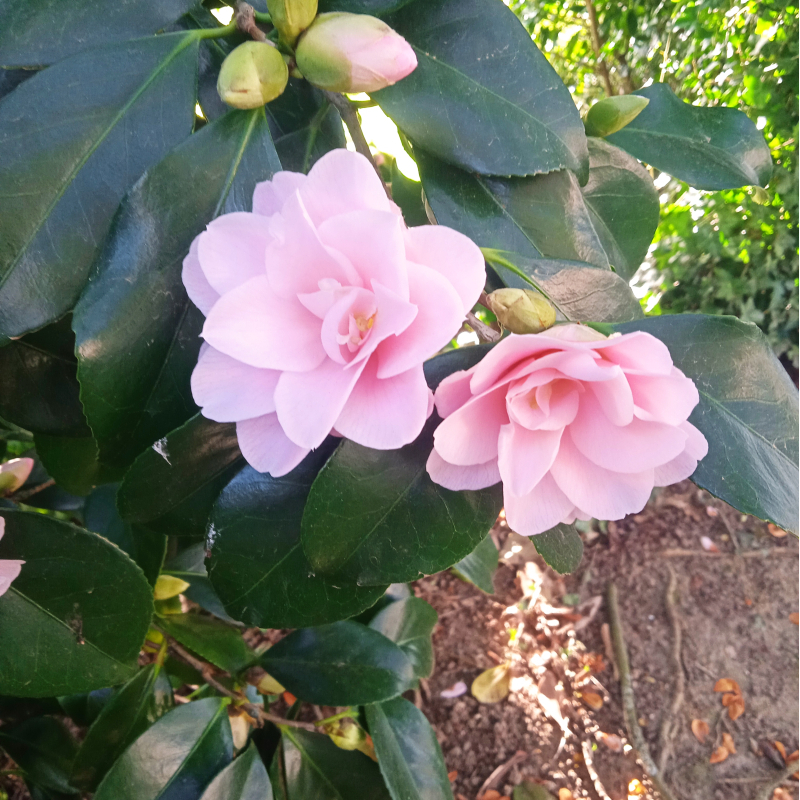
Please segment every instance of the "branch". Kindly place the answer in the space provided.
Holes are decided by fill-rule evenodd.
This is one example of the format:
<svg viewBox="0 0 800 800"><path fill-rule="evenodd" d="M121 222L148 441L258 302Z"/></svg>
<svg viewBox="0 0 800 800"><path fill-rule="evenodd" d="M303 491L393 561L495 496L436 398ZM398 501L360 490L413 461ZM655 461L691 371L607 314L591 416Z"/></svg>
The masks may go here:
<svg viewBox="0 0 800 800"><path fill-rule="evenodd" d="M24 501L26 499L50 487L55 485L56 481L52 478L36 486L26 490L13 493L9 498L10 499L16 502Z"/></svg>
<svg viewBox="0 0 800 800"><path fill-rule="evenodd" d="M255 10L250 4L239 0L236 5L235 18L236 27L243 33L250 36L255 40L261 42L267 42L267 38L264 32L257 26Z"/></svg>
<svg viewBox="0 0 800 800"><path fill-rule="evenodd" d="M771 800L775 789L777 788L785 781L798 771L798 762L796 759L789 762L785 768L778 777L767 782L756 796L756 800Z"/></svg>
<svg viewBox="0 0 800 800"><path fill-rule="evenodd" d="M673 645L672 652L673 668L675 672L675 685L673 698L669 713L664 716L660 732L660 746L661 750L658 767L662 774L666 772L666 767L672 752L672 736L678 723L678 713L684 701L685 691L685 679L681 656L682 638L682 632L681 621L677 607L677 576L671 565L667 563L669 578L665 601L668 615L673 631Z"/></svg>
<svg viewBox="0 0 800 800"><path fill-rule="evenodd" d="M477 335L482 344L488 342L493 343L499 341L502 336L502 334L480 320L470 310L466 316L467 323Z"/></svg>
<svg viewBox="0 0 800 800"><path fill-rule="evenodd" d="M585 0L585 4L588 12L590 27L590 35L593 49L597 62L598 69L605 85L606 91L609 96L613 96L617 94L611 80L609 71L604 59L601 54L603 44L599 34L599 29L597 16L593 0Z"/></svg>

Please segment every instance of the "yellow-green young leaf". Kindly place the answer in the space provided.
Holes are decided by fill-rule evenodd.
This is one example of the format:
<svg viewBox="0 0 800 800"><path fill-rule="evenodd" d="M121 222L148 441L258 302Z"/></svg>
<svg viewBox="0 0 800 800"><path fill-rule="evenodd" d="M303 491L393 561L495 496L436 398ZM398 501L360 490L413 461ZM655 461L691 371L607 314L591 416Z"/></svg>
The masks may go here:
<svg viewBox="0 0 800 800"><path fill-rule="evenodd" d="M489 704L501 701L510 693L510 664L507 662L484 671L472 682L471 693L479 702Z"/></svg>
<svg viewBox="0 0 800 800"><path fill-rule="evenodd" d="M596 103L590 108L585 121L586 134L590 136L604 137L620 130L632 121L648 105L649 101L646 97L631 95L625 95L606 98Z"/></svg>
<svg viewBox="0 0 800 800"><path fill-rule="evenodd" d="M257 685L257 689L261 694L270 695L277 695L282 694L286 688L266 672Z"/></svg>
<svg viewBox="0 0 800 800"><path fill-rule="evenodd" d="M190 584L179 578L169 575L160 575L157 580L154 590L154 600L167 600L180 594L189 588Z"/></svg>

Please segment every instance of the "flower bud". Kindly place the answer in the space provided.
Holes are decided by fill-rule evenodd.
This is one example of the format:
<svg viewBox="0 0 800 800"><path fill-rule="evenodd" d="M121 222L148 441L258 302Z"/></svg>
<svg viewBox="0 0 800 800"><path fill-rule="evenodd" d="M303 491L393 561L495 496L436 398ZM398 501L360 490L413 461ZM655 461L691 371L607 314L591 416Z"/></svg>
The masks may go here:
<svg viewBox="0 0 800 800"><path fill-rule="evenodd" d="M553 326L556 319L556 313L554 308L546 298L537 291L526 289L504 288L493 292L488 296L489 306L502 326L513 333L521 334L532 333L538 333Z"/></svg>
<svg viewBox="0 0 800 800"><path fill-rule="evenodd" d="M290 46L294 45L299 35L311 25L316 17L318 4L317 0L267 0L267 6L273 22L279 33L282 40Z"/></svg>
<svg viewBox="0 0 800 800"><path fill-rule="evenodd" d="M281 53L272 45L262 42L250 41L239 45L225 58L218 77L217 88L220 97L227 104L238 109L252 109L262 106L282 94L288 82L288 68Z"/></svg>
<svg viewBox="0 0 800 800"><path fill-rule="evenodd" d="M154 600L166 600L175 597L185 591L191 584L179 578L169 575L163 574L158 576L154 589Z"/></svg>
<svg viewBox="0 0 800 800"><path fill-rule="evenodd" d="M605 137L618 131L630 123L650 103L647 98L635 95L624 95L606 98L594 104L590 109L585 120L586 134L590 136Z"/></svg>
<svg viewBox="0 0 800 800"><path fill-rule="evenodd" d="M321 14L301 37L296 50L296 63L304 77L313 84L329 91L354 93L373 92L393 84L405 77L417 67L417 57L408 42L385 23L371 16L341 12Z"/></svg>
<svg viewBox="0 0 800 800"><path fill-rule="evenodd" d="M23 485L29 476L34 465L34 460L30 458L16 458L4 463L0 465L0 495L4 495L13 493Z"/></svg>

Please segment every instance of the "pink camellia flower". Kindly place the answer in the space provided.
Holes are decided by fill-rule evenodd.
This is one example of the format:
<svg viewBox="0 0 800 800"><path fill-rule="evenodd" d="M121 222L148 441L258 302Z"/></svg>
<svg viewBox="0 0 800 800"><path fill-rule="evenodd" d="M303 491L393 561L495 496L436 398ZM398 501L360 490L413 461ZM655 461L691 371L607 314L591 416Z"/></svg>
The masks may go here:
<svg viewBox="0 0 800 800"><path fill-rule="evenodd" d="M303 33L297 46L296 55L297 66L307 80L318 87L331 91L352 93L376 91L394 84L412 72L417 66L417 57L411 45L383 21L367 15L342 12L334 12L319 15L311 26Z"/></svg>
<svg viewBox="0 0 800 800"><path fill-rule="evenodd" d="M0 559L0 597L10 588L12 582L17 578L20 573L22 565L26 562L20 560L4 559ZM2 539L5 531L5 518L0 516L0 539Z"/></svg>
<svg viewBox="0 0 800 800"><path fill-rule="evenodd" d="M16 491L26 482L31 472L34 465L34 460L28 457L12 459L0 465L0 495L5 495L10 494Z"/></svg>
<svg viewBox="0 0 800 800"><path fill-rule="evenodd" d="M437 411L445 419L435 432L435 444L427 465L431 479L449 489L479 489L503 481L506 518L512 530L531 536L576 519L619 519L644 507L654 486L666 486L689 477L708 450L706 439L687 419L699 400L696 387L673 363L666 345L642 331L608 338L588 327L573 324L554 327L540 334L512 335L498 343L473 369L452 374L440 384L435 397Z"/></svg>
<svg viewBox="0 0 800 800"><path fill-rule="evenodd" d="M255 188L252 213L232 213L217 218L194 241L183 266L183 280L191 299L207 317L202 335L206 339L191 381L193 395L205 417L222 422L236 422L239 444L245 458L257 470L279 476L288 473L332 431L374 449L395 449L416 439L434 405L421 365L451 339L482 290L486 271L480 250L466 237L443 226L406 227L397 206L387 198L381 181L365 156L338 149L321 158L307 175L283 171Z"/></svg>

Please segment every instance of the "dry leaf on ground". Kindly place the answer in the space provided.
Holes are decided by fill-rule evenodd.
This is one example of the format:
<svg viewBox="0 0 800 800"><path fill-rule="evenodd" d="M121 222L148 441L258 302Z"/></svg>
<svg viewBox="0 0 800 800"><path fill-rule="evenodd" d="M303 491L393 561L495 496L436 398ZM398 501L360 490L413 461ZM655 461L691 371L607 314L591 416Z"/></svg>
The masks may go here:
<svg viewBox="0 0 800 800"><path fill-rule="evenodd" d="M735 754L736 750L734 741L732 737L729 733L726 732L722 734L722 745L727 749L730 754Z"/></svg>
<svg viewBox="0 0 800 800"><path fill-rule="evenodd" d="M728 709L729 718L734 721L744 713L745 709L745 705L743 697L740 695L732 695L733 699L729 703L725 704ZM727 697L729 695L724 695L723 700Z"/></svg>
<svg viewBox="0 0 800 800"><path fill-rule="evenodd" d="M708 552L720 552L718 547L710 538L706 536L702 536L700 539L701 546Z"/></svg>
<svg viewBox="0 0 800 800"><path fill-rule="evenodd" d="M603 700L602 696L594 692L580 692L579 695L581 700L590 708L595 711L599 711L603 705Z"/></svg>
<svg viewBox="0 0 800 800"><path fill-rule="evenodd" d="M603 744L607 748L613 752L618 753L623 751L623 744L622 740L619 736L612 734L607 734L603 732L597 732L596 735L597 740Z"/></svg>
<svg viewBox="0 0 800 800"><path fill-rule="evenodd" d="M471 689L472 694L479 702L489 704L501 701L510 693L510 663L505 663L484 671L473 681Z"/></svg>
<svg viewBox="0 0 800 800"><path fill-rule="evenodd" d="M772 800L793 800L791 793L787 790L781 787L777 787L774 791L772 796Z"/></svg>
<svg viewBox="0 0 800 800"><path fill-rule="evenodd" d="M767 526L769 532L773 537L778 538L783 538L787 536L787 531L780 528L772 523L768 523Z"/></svg>
<svg viewBox="0 0 800 800"><path fill-rule="evenodd" d="M709 763L714 764L722 762L726 760L730 754L727 748L723 746L719 746L714 752L709 760Z"/></svg>
<svg viewBox="0 0 800 800"><path fill-rule="evenodd" d="M740 688L737 682L730 678L722 678L717 681L714 687L714 692L731 692L741 694Z"/></svg>
<svg viewBox="0 0 800 800"><path fill-rule="evenodd" d="M774 744L776 748L780 754L782 758L785 763L787 762L787 757L785 747L781 742L776 740Z"/></svg>
<svg viewBox="0 0 800 800"><path fill-rule="evenodd" d="M794 612L789 615L789 620L795 624L795 625L799 625L800 623L800 615L798 612Z"/></svg>
<svg viewBox="0 0 800 800"><path fill-rule="evenodd" d="M558 796L559 800L573 800L574 797L572 791L563 787L559 789Z"/></svg>
<svg viewBox="0 0 800 800"><path fill-rule="evenodd" d="M708 724L705 720L695 719L691 721L691 729L697 741L704 745L706 737L710 734L710 728Z"/></svg>

